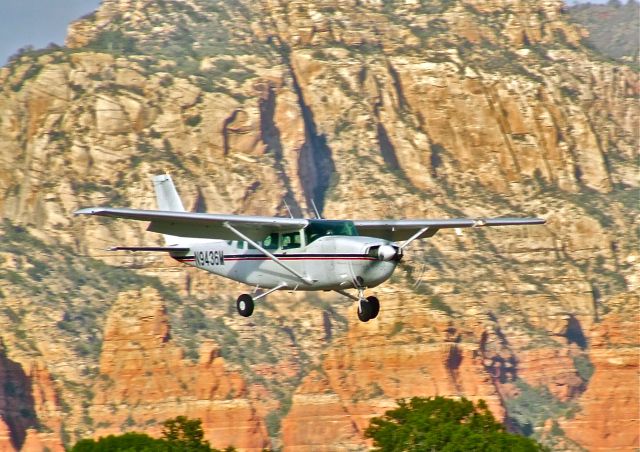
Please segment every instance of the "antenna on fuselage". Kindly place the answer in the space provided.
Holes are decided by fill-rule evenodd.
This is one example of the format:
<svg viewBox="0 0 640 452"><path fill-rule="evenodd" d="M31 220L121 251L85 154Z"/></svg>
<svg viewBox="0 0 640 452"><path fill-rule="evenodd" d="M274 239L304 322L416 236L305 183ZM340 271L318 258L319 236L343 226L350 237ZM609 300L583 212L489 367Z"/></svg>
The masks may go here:
<svg viewBox="0 0 640 452"><path fill-rule="evenodd" d="M315 214L317 219L322 219L322 217L319 212L313 199L311 199L311 203Z"/></svg>
<svg viewBox="0 0 640 452"><path fill-rule="evenodd" d="M284 202L285 207L288 212L290 216L290 218L292 218L293 219L294 217L285 199L283 199L283 204Z"/></svg>

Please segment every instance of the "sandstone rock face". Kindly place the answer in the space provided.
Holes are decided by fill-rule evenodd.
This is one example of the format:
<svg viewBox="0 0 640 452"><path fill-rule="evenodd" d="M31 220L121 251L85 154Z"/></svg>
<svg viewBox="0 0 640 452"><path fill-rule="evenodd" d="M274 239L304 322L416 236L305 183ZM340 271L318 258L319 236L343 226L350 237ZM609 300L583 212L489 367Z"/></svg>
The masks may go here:
<svg viewBox="0 0 640 452"><path fill-rule="evenodd" d="M60 448L82 438L138 429L158 436L163 420L181 414L201 418L212 445L259 449L264 446L298 451L367 449L363 433L371 417L382 414L399 397L442 395L484 399L510 429L531 435L558 450L631 450L638 445L637 338L639 267L637 228L638 71L603 60L581 45L583 31L566 21L560 1L355 2L350 0L234 2L181 2L104 0L97 12L70 25L66 49L23 55L0 70L0 215L0 338L7 345L0 356L0 374L8 383L0 389L0 448ZM545 227L441 232L427 240L412 243L392 280L372 290L383 302L379 320L358 324L352 304L336 294L272 294L249 320L236 317L232 300L248 288L183 267L160 255L106 254L107 246L160 244L162 239L145 231L145 224L73 217L75 209L93 204L156 208L149 176L171 171L188 209L224 213L283 215L311 216L311 200L330 218L425 218L538 215L548 220Z"/></svg>
<svg viewBox="0 0 640 452"><path fill-rule="evenodd" d="M563 421L562 426L568 436L589 450L630 450L629 445L639 444L640 438L635 419L640 401L640 388L636 385L628 385L627 381L637 379L638 371L638 355L637 338L638 312L633 308L639 303L637 296L619 298L613 306L615 311L601 323L593 326L590 332L591 350L590 355L594 368L594 373L586 390L578 400L583 407L574 419Z"/></svg>
<svg viewBox="0 0 640 452"><path fill-rule="evenodd" d="M440 395L455 397L465 394L473 399L485 399L498 418L503 418L505 413L499 394L490 374L485 369L482 355L477 342L473 342L458 330L450 319L434 310L424 308L427 298L412 299L407 293L399 295L394 303L385 304L385 315L374 325L355 323L351 324L347 335L334 343L324 358L320 369L309 374L293 395L292 408L283 422L283 436L284 450L366 450L369 445L362 436L372 417L394 407L396 399ZM413 309L410 320L401 314L402 309Z"/></svg>
<svg viewBox="0 0 640 452"><path fill-rule="evenodd" d="M30 451L42 450L61 451L65 450L59 435L61 424L60 409L51 376L42 362L23 363L14 361L9 358L4 344L0 341L0 381L3 385L0 389L0 450L9 452L21 450ZM51 431L45 432L41 426L45 426Z"/></svg>
<svg viewBox="0 0 640 452"><path fill-rule="evenodd" d="M100 372L89 414L95 423L97 436L105 436L125 430L144 430L159 437L162 421L180 415L201 419L206 435L213 447L223 448L234 445L245 450L263 450L269 443L263 419L257 415L255 407L249 399L246 384L241 374L228 370L216 344L212 342L202 343L198 363L193 363L183 357L182 349L171 344L169 326L165 306L156 290L148 288L140 291L122 293L113 307L106 321L102 351L100 357Z"/></svg>
<svg viewBox="0 0 640 452"><path fill-rule="evenodd" d="M0 450L3 452L13 452L16 450L12 442L11 437L11 430L4 420L3 418L0 422Z"/></svg>

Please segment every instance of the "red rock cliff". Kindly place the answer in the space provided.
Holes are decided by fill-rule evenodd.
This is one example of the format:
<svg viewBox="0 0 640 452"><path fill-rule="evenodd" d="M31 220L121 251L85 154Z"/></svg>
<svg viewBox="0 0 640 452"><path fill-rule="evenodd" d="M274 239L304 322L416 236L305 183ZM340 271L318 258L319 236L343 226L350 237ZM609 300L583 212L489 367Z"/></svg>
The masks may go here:
<svg viewBox="0 0 640 452"><path fill-rule="evenodd" d="M181 348L172 343L165 305L157 292L152 289L122 293L111 310L106 322L103 346L100 358L100 372L89 414L95 425L94 436L98 437L126 430L143 430L158 436L164 420L180 415L201 419L206 435L213 447L225 448L230 445L246 450L261 450L269 445L264 423L248 396L245 380L239 372L230 370L213 342L202 343L198 362L192 362L184 358Z"/></svg>

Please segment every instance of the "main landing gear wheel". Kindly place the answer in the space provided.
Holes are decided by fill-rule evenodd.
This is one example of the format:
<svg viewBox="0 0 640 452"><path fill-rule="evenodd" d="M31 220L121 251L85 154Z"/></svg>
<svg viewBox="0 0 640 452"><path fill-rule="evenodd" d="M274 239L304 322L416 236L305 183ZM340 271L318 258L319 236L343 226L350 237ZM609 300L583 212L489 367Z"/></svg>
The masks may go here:
<svg viewBox="0 0 640 452"><path fill-rule="evenodd" d="M372 319L374 319L379 315L380 306L378 298L370 296L365 299L361 299L359 303L358 310L358 316L359 320L363 322L367 322Z"/></svg>
<svg viewBox="0 0 640 452"><path fill-rule="evenodd" d="M370 314L370 319L374 319L378 316L380 309L380 304L378 298L374 296L368 296L367 299L371 309Z"/></svg>
<svg viewBox="0 0 640 452"><path fill-rule="evenodd" d="M239 314L244 317L248 317L252 315L254 308L254 300L249 294L243 294L238 297L237 302L237 309Z"/></svg>

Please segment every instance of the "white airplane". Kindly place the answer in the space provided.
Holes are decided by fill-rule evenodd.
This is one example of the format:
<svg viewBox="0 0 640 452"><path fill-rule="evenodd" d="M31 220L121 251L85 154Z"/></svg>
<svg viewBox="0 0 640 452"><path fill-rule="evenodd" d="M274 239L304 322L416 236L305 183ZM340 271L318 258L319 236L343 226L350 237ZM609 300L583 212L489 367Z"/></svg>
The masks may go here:
<svg viewBox="0 0 640 452"><path fill-rule="evenodd" d="M240 315L247 317L253 313L254 302L277 290L334 291L358 302L358 316L361 321L366 322L377 317L380 307L379 300L374 296L364 297L365 288L374 288L389 279L403 256L404 249L414 240L433 236L439 229L495 226L544 224L545 220L538 218L508 218L420 220L332 220L213 214L186 212L170 176L165 174L153 177L159 210L143 210L124 208L92 207L79 210L75 214L96 215L151 222L146 230L164 234L166 247L114 247L109 250L168 252L175 260L255 287L254 295L242 294L237 298L237 309ZM357 289L358 296L348 293L345 289ZM258 294L259 289L267 290Z"/></svg>

